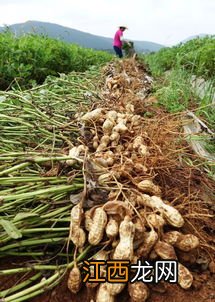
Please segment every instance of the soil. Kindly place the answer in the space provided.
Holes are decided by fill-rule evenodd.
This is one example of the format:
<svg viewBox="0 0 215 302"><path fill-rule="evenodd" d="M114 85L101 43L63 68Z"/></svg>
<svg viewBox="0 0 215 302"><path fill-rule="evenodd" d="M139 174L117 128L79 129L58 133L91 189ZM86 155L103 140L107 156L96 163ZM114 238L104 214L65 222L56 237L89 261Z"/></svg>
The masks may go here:
<svg viewBox="0 0 215 302"><path fill-rule="evenodd" d="M150 290L150 296L147 302L187 302L185 301L194 302L215 302L215 275L208 271L206 271L201 273L193 272L194 280L192 287L188 290L184 290L177 285L170 284L166 282L151 286L149 284ZM94 301L95 293L92 289L90 290L83 286L79 293L76 295L71 294L67 287L67 280L68 276L65 276L63 281L58 286L51 290L39 296L38 296L27 301L34 302L83 302L81 301L89 302ZM21 277L23 279L20 274L15 274L17 275L0 276L0 290L11 287L21 281ZM116 302L125 302L130 301L126 289L117 297ZM21 260L13 258L12 259L8 259L11 267L15 266ZM4 266L8 268L8 263L3 263L3 261L0 261L1 270ZM29 278L29 274L25 276Z"/></svg>
<svg viewBox="0 0 215 302"><path fill-rule="evenodd" d="M171 285L167 283L163 284L158 284L157 286L153 286L153 290L151 291L151 295L147 302L179 302L183 301L196 302L215 302L215 276L210 276L210 273L205 273L201 274L196 274L194 277L194 283L191 290L183 290L177 285ZM67 288L66 280L59 286L58 286L53 290L43 295L31 300L33 302L83 302L81 301L89 302L93 298L93 294L86 290L86 287L83 288L78 295L72 295ZM125 302L130 300L126 293L124 295L123 293L118 296L117 302Z"/></svg>

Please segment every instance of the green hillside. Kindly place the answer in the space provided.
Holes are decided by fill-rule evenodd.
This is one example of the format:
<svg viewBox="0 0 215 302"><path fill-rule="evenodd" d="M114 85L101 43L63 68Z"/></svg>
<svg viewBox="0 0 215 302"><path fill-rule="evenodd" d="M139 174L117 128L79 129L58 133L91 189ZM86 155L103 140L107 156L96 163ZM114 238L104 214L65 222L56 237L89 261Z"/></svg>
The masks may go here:
<svg viewBox="0 0 215 302"><path fill-rule="evenodd" d="M54 38L67 42L77 44L84 47L96 49L101 50L107 50L112 51L112 38L103 37L84 32L74 29L56 24L44 22L32 21L27 22L18 24L14 24L7 27L17 35L28 33L34 33L46 35L49 37ZM159 44L147 41L134 41L136 50L138 52L144 52L157 51L165 46ZM4 28L0 28L0 31L5 29Z"/></svg>

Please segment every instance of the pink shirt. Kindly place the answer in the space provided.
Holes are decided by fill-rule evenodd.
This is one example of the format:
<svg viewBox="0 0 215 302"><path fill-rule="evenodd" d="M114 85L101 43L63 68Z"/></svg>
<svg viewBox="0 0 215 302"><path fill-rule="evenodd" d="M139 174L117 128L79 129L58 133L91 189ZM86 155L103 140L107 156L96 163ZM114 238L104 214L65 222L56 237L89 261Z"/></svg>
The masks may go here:
<svg viewBox="0 0 215 302"><path fill-rule="evenodd" d="M123 31L122 31L119 29L115 34L113 44L113 46L116 46L120 48L122 47L122 43L120 39L121 36L123 36Z"/></svg>

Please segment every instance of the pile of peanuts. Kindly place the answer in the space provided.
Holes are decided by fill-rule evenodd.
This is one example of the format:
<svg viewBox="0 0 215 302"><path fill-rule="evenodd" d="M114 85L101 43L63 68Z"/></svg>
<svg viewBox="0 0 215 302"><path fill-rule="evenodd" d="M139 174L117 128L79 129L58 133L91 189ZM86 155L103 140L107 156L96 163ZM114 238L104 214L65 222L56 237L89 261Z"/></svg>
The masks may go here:
<svg viewBox="0 0 215 302"><path fill-rule="evenodd" d="M195 252L199 245L199 240L194 234L184 234L181 230L184 224L184 219L178 210L167 201L162 199L162 190L148 174L150 168L145 165L145 159L150 156L150 151L141 134L143 130L141 124L141 117L134 114L134 109L132 103L128 103L125 107L125 112L119 112L102 108L98 108L85 114L78 114L78 120L91 135L91 139L87 142L74 147L69 152L70 160L67 160L67 165L71 166L78 162L86 162L88 177L93 174L93 181L96 187L106 191L108 197L105 201L86 209L82 200L71 209L70 241L80 250L87 244L97 247L99 251L93 259L100 260L128 260L132 263L137 263L137 259L146 260L178 260L178 284L184 289L191 288L193 277L190 271L179 260L181 254L186 254L187 258ZM150 294L148 286L142 282L129 283L129 285L105 282L101 284L86 283L87 286L96 288L95 302L113 302L116 296L127 286L129 295L132 302L142 302L147 300ZM76 264L69 274L68 287L72 293L78 293L82 284L80 269ZM105 249L101 248L105 245Z"/></svg>

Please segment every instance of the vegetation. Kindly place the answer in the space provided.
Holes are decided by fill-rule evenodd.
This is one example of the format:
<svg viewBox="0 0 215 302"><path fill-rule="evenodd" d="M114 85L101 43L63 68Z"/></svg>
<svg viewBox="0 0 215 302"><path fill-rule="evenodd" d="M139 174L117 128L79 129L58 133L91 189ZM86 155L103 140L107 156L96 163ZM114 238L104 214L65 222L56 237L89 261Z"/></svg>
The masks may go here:
<svg viewBox="0 0 215 302"><path fill-rule="evenodd" d="M215 129L215 110L211 100L214 94L215 64L215 41L214 37L206 37L192 40L174 47L160 50L158 53L147 55L144 58L148 64L151 71L156 80L154 86L154 93L158 98L159 104L163 105L169 112L179 112L188 109L195 109L197 115L204 119L211 129ZM191 83L193 79L193 75L204 78L210 84L203 98L200 98L192 87Z"/></svg>
<svg viewBox="0 0 215 302"><path fill-rule="evenodd" d="M37 84L41 84L48 75L57 75L60 73L67 73L73 71L84 71L93 65L98 65L108 62L112 57L110 54L102 51L95 51L91 49L87 49L74 45L65 43L61 41L49 38L45 36L41 36L33 34L17 37L10 32L0 33L0 89L7 89L10 85L18 82L22 86L29 86L36 82Z"/></svg>
<svg viewBox="0 0 215 302"><path fill-rule="evenodd" d="M79 129L74 120L74 116L80 103L82 108L86 107L97 93L96 88L98 84L98 70L92 69L82 73L73 72L68 75L61 74L60 77L49 76L42 85L23 91L16 89L5 91L0 91L0 186L1 203L0 212L0 259L10 256L17 257L26 257L36 261L29 266L24 264L11 270L1 268L1 278L10 274L12 279L17 277L18 282L10 288L6 285L4 290L0 286L0 300L15 302L29 300L33 297L53 287L60 282L66 271L73 266L74 246L68 240L70 220L70 211L73 206L72 199L85 186L81 171L82 165L76 165L73 169L65 164L66 160L71 159L68 155L70 149L77 141ZM86 254L87 248L77 257L77 262ZM24 279L20 279L20 273L24 273ZM68 242L68 251L66 248Z"/></svg>
<svg viewBox="0 0 215 302"><path fill-rule="evenodd" d="M213 132L215 129L215 107L212 100L215 95L215 41L214 37L207 37L190 40L186 43L170 48L162 49L157 53L144 56L145 61L147 62L152 73L155 78L153 88L153 92L158 100L158 106L164 106L167 111L175 113L189 110L193 111ZM199 136L197 140L201 140L205 148L209 153L214 154L214 138L210 135ZM206 82L204 92L202 92L200 98L199 89L194 86L194 80L199 78L203 78ZM197 139L194 135L193 139Z"/></svg>
<svg viewBox="0 0 215 302"><path fill-rule="evenodd" d="M112 45L112 37L108 38L108 37L99 36L84 32L57 24L49 23L47 22L31 21L24 22L26 23L15 24L8 26L8 29L15 33L19 35L30 33L35 33L39 34L46 35L51 38L58 39L65 42L77 44L83 47L90 48L97 50L106 50L109 52L114 53ZM147 41L134 41L136 51L140 53L145 52L157 51L165 46L163 45ZM0 32L4 30L4 28L0 26Z"/></svg>
<svg viewBox="0 0 215 302"><path fill-rule="evenodd" d="M200 76L206 79L211 79L215 77L215 36L210 36L212 37L198 38L194 39L187 42L188 43L178 45L171 48L163 48L157 53L146 56L146 60L148 63L153 74L157 76L161 75L165 71L178 67L180 67L198 76Z"/></svg>

